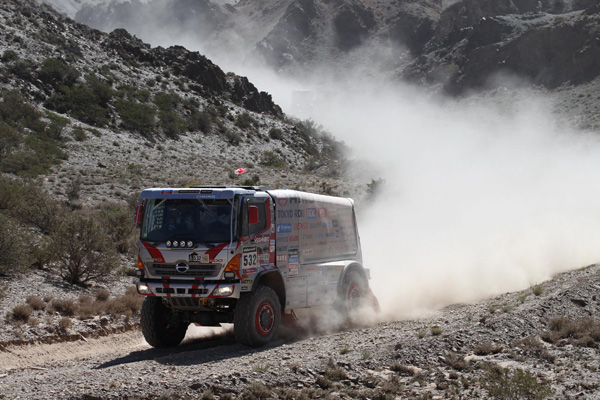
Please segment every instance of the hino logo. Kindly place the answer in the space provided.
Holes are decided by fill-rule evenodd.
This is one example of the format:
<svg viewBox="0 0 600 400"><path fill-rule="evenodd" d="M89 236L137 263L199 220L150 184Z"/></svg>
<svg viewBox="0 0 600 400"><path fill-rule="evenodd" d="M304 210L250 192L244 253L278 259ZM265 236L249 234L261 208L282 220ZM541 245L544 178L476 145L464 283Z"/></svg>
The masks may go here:
<svg viewBox="0 0 600 400"><path fill-rule="evenodd" d="M176 268L177 272L182 273L186 273L189 269L190 268L188 264L184 262L181 262L177 264L175 268Z"/></svg>

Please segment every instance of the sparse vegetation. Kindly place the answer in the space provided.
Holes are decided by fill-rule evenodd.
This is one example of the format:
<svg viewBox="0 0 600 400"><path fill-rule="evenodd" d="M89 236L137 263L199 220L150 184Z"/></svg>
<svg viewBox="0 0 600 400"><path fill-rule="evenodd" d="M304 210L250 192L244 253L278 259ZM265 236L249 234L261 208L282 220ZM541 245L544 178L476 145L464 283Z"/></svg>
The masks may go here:
<svg viewBox="0 0 600 400"><path fill-rule="evenodd" d="M490 364L484 367L485 373L485 377L481 380L481 384L488 392L490 396L496 399L544 399L552 395L553 392L545 381L538 379L535 375L521 369L515 369L503 368Z"/></svg>

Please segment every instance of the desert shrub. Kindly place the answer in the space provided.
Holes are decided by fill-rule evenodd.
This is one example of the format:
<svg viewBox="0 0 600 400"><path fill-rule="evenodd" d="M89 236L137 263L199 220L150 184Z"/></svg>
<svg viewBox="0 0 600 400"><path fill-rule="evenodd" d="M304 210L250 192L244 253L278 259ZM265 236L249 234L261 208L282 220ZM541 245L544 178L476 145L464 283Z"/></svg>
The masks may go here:
<svg viewBox="0 0 600 400"><path fill-rule="evenodd" d="M576 320L572 320L566 317L557 317L550 320L548 324L549 330L542 334L540 338L549 343L558 344L563 341L567 343L585 347L600 348L600 320L596 320L592 318L583 318Z"/></svg>
<svg viewBox="0 0 600 400"><path fill-rule="evenodd" d="M254 175L250 178L248 178L241 182L242 186L253 186L258 185L260 181L260 177L258 175Z"/></svg>
<svg viewBox="0 0 600 400"><path fill-rule="evenodd" d="M271 396L269 389L263 384L259 382L253 382L241 395L241 400L262 400L269 399Z"/></svg>
<svg viewBox="0 0 600 400"><path fill-rule="evenodd" d="M154 131L155 123L155 116L156 112L153 106L140 103L135 101L119 99L115 103L116 109L122 121L122 124L125 129L132 130L139 133L148 138L151 136Z"/></svg>
<svg viewBox="0 0 600 400"><path fill-rule="evenodd" d="M324 377L331 381L339 381L348 378L344 370L338 367L334 360L330 358L328 361L327 366L323 374Z"/></svg>
<svg viewBox="0 0 600 400"><path fill-rule="evenodd" d="M443 328L440 328L442 327L435 325L437 326L432 326L430 329L431 333L433 336L437 336L443 333Z"/></svg>
<svg viewBox="0 0 600 400"><path fill-rule="evenodd" d="M228 143L235 146L239 145L242 139L241 138L238 134L228 129L227 129L225 133L225 136Z"/></svg>
<svg viewBox="0 0 600 400"><path fill-rule="evenodd" d="M283 132L281 129L277 128L272 128L269 130L269 134L270 138L280 140L283 138Z"/></svg>
<svg viewBox="0 0 600 400"><path fill-rule="evenodd" d="M264 151L261 157L260 164L267 166L271 166L280 168L285 166L286 164L285 160L281 157L275 153L270 151Z"/></svg>
<svg viewBox="0 0 600 400"><path fill-rule="evenodd" d="M250 128L252 126L258 124L257 120L252 117L249 113L245 112L243 112L236 117L234 125L238 127L244 129Z"/></svg>
<svg viewBox="0 0 600 400"><path fill-rule="evenodd" d="M0 212L0 253L3 257L0 257L0 274L4 274L9 271L12 272L20 270L27 261L27 249L30 239L14 219Z"/></svg>
<svg viewBox="0 0 600 400"><path fill-rule="evenodd" d="M101 223L113 242L118 252L123 254L128 253L131 249L133 230L135 226L134 215L134 211L123 205L115 203L105 203L102 207L99 213Z"/></svg>
<svg viewBox="0 0 600 400"><path fill-rule="evenodd" d="M28 296L26 299L26 303L31 306L33 310L42 310L46 307L46 303L41 298L34 296Z"/></svg>
<svg viewBox="0 0 600 400"><path fill-rule="evenodd" d="M3 63L13 62L19 59L18 54L14 51L9 49L4 51L0 59Z"/></svg>
<svg viewBox="0 0 600 400"><path fill-rule="evenodd" d="M379 195L385 182L386 181L380 178L376 180L372 179L370 183L367 184L367 193L369 197L374 198L378 195Z"/></svg>
<svg viewBox="0 0 600 400"><path fill-rule="evenodd" d="M540 380L534 375L521 369L515 369L503 368L493 365L487 365L484 367L485 373L481 381L482 386L489 394L493 399L543 399L553 395L553 392L545 380Z"/></svg>
<svg viewBox="0 0 600 400"><path fill-rule="evenodd" d="M79 307L76 302L70 299L54 299L45 309L50 313L58 312L60 315L67 316L74 316L77 312Z"/></svg>
<svg viewBox="0 0 600 400"><path fill-rule="evenodd" d="M163 131L168 137L173 138L178 137L181 133L186 131L188 125L184 119L183 119L173 110L168 111L160 110L159 113L159 124Z"/></svg>
<svg viewBox="0 0 600 400"><path fill-rule="evenodd" d="M109 118L108 101L112 95L112 90L109 85L100 81L96 78L92 76L86 76L86 85L78 85L72 86L60 85L57 90L45 103L46 107L60 113L68 113L74 118L89 124L101 127L106 126L109 122Z"/></svg>
<svg viewBox="0 0 600 400"><path fill-rule="evenodd" d="M65 331L68 329L72 326L72 322L71 318L67 317L62 317L58 322L59 328Z"/></svg>
<svg viewBox="0 0 600 400"><path fill-rule="evenodd" d="M84 284L94 280L102 279L111 273L118 264L118 259L113 244L102 227L93 216L87 216L77 213L72 213L65 218L51 238L51 244L57 256L57 267L62 278L73 284Z"/></svg>
<svg viewBox="0 0 600 400"><path fill-rule="evenodd" d="M502 346L497 345L491 342L483 342L476 345L473 350L474 354L480 356L488 355L492 354L496 354L502 351Z"/></svg>
<svg viewBox="0 0 600 400"><path fill-rule="evenodd" d="M13 308L12 312L12 316L14 320L20 321L27 322L31 316L33 312L33 308L29 305L18 305Z"/></svg>
<svg viewBox="0 0 600 400"><path fill-rule="evenodd" d="M13 62L8 65L8 71L16 77L23 80L31 82L34 80L34 72L36 64L32 60L28 59L20 59Z"/></svg>
<svg viewBox="0 0 600 400"><path fill-rule="evenodd" d="M192 131L199 130L205 133L210 133L212 128L213 122L213 116L207 111L198 112L193 109L188 117L188 130Z"/></svg>
<svg viewBox="0 0 600 400"><path fill-rule="evenodd" d="M72 86L76 84L80 74L76 69L68 65L64 60L56 58L46 58L43 62L38 74L38 78L43 82L56 88L60 85Z"/></svg>
<svg viewBox="0 0 600 400"><path fill-rule="evenodd" d="M26 184L22 193L20 206L14 208L14 214L18 220L24 224L36 227L44 234L49 234L55 231L64 217L66 211L62 205L53 199L39 187L33 184Z"/></svg>
<svg viewBox="0 0 600 400"><path fill-rule="evenodd" d="M533 285L531 289L533 294L536 296L540 296L542 294L543 290L543 285L539 284L537 285Z"/></svg>
<svg viewBox="0 0 600 400"><path fill-rule="evenodd" d="M110 296L110 291L107 289L100 289L96 291L95 295L96 301L101 302L105 302Z"/></svg>
<svg viewBox="0 0 600 400"><path fill-rule="evenodd" d="M84 129L80 127L75 127L72 132L73 138L77 141L84 141L88 138Z"/></svg>

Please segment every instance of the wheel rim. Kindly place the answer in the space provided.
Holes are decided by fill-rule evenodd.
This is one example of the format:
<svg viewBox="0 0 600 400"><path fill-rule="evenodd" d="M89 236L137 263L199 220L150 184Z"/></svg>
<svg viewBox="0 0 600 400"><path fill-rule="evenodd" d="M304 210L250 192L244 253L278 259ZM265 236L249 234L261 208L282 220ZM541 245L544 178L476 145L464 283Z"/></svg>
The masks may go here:
<svg viewBox="0 0 600 400"><path fill-rule="evenodd" d="M275 314L273 309L271 305L267 302L263 302L258 308L256 314L255 322L257 330L261 335L268 335L272 330L274 325L275 319Z"/></svg>
<svg viewBox="0 0 600 400"><path fill-rule="evenodd" d="M347 296L346 300L347 308L349 311L357 309L360 303L361 299L361 293L360 289L358 285L353 283L348 287Z"/></svg>

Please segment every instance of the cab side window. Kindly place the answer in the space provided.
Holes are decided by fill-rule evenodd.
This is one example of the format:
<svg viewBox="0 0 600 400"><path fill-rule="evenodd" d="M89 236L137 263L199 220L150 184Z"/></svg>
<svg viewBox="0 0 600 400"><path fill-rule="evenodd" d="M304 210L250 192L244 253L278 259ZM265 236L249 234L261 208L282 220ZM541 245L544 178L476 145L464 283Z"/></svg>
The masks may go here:
<svg viewBox="0 0 600 400"><path fill-rule="evenodd" d="M244 236L253 236L267 229L267 220L266 205L267 207L266 199L248 199L243 206L243 232ZM256 206L258 210L258 223L250 225L248 218L248 206Z"/></svg>

